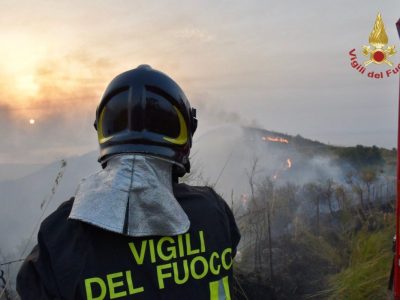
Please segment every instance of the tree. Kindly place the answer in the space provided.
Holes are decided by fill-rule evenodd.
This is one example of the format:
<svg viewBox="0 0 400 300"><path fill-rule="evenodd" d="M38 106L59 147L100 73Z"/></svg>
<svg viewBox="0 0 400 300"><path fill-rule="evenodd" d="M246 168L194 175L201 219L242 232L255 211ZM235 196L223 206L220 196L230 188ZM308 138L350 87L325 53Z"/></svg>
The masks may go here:
<svg viewBox="0 0 400 300"><path fill-rule="evenodd" d="M328 179L322 184L321 189L321 191L323 199L328 203L328 205L331 216L333 216L332 197L332 196L334 192L334 182L332 179Z"/></svg>
<svg viewBox="0 0 400 300"><path fill-rule="evenodd" d="M314 203L316 210L316 235L319 236L320 234L320 207L321 203L322 189L319 183L309 183L304 186L304 188L310 198L310 200Z"/></svg>
<svg viewBox="0 0 400 300"><path fill-rule="evenodd" d="M369 168L364 168L360 173L360 177L367 189L367 199L369 207L373 206L372 205L371 200L371 186L377 179L377 174L376 170Z"/></svg>
<svg viewBox="0 0 400 300"><path fill-rule="evenodd" d="M384 160L381 152L379 148L375 146L370 147L366 147L361 145L357 145L356 147L347 147L340 150L338 154L341 159L345 160L351 164L351 165L357 169L360 169L366 166L373 167L379 167L383 165L385 161Z"/></svg>

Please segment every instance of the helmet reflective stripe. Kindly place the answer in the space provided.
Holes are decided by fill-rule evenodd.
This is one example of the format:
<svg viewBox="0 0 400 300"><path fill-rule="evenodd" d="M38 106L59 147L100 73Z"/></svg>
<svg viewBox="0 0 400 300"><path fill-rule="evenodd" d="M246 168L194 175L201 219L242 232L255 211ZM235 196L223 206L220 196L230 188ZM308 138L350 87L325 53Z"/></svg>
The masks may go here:
<svg viewBox="0 0 400 300"><path fill-rule="evenodd" d="M113 136L105 137L103 131L103 121L106 108L105 105L100 114L98 125L98 139L100 144L104 143L110 140Z"/></svg>
<svg viewBox="0 0 400 300"><path fill-rule="evenodd" d="M173 106L177 113L179 121L180 131L179 135L175 138L165 137L163 139L174 144L181 145L185 144L187 142L188 138L188 132L186 123L180 111L174 106Z"/></svg>

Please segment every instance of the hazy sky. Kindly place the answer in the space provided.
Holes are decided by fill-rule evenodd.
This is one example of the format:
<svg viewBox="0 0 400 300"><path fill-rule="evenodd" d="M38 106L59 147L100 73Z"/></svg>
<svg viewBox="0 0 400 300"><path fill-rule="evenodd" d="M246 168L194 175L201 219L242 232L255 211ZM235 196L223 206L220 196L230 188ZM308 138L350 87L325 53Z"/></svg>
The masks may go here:
<svg viewBox="0 0 400 300"><path fill-rule="evenodd" d="M396 146L398 77L376 80L361 75L350 67L349 50L356 48L359 62L366 61L359 50L367 44L377 13L381 11L390 43L400 50L395 24L400 15L400 4L399 0L373 1L214 1L24 1L0 0L0 135L2 139L0 150L0 162L46 162L68 155L82 153L96 148L96 134L92 126L96 106L108 82L119 73L145 63L165 72L175 79L185 91L192 104L197 107L200 121L197 137L219 123L233 121L319 140L326 143L345 145L365 144L392 147ZM385 70L391 67L371 65L367 70ZM400 61L400 52L389 59L397 66ZM29 119L34 119L36 124L30 125Z"/></svg>

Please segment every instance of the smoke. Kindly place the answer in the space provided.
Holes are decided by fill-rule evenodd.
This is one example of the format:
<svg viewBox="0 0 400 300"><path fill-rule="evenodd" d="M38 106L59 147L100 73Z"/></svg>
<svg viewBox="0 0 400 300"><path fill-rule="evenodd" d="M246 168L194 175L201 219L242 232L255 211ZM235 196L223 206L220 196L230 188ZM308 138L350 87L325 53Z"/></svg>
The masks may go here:
<svg viewBox="0 0 400 300"><path fill-rule="evenodd" d="M193 147L195 166L203 170L208 183L213 184L219 179L215 187L222 195L229 196L233 193L237 196L250 193L249 178L254 162L256 165L253 178L254 182L262 182L267 178L271 179L278 186L282 186L288 183L303 185L309 182L320 181L330 179L343 184L350 167L346 164L338 161L325 145L298 137L293 137L283 134L255 128L245 127L232 123L228 123L224 125L216 126L211 128L196 139ZM280 138L289 142L270 141L264 137ZM321 147L327 148L321 152Z"/></svg>
<svg viewBox="0 0 400 300"><path fill-rule="evenodd" d="M297 210L296 215L306 216L311 219L315 211L315 207L301 190L294 196L297 187L311 182L321 182L329 179L342 184L351 167L337 160L335 156L329 153L328 146L302 138L256 128L244 127L234 123L226 123L221 125L215 125L195 136L191 159L194 173L192 183L212 185L236 211L239 206L244 212L251 205L252 197L251 182L257 190L267 191L271 183L277 191L283 190L275 196L274 205L277 212L283 205L285 213L289 209ZM42 213L41 205L51 191L51 186L60 168L59 163L54 163L25 177L6 182L0 182L0 191L2 195L2 206L0 222L1 249L11 259L15 258L15 253L19 253L20 243L27 237ZM97 153L93 151L83 157L68 157L64 174L46 214L51 213L64 201L73 196L80 179L99 169L97 161ZM31 132L32 139L23 142L31 145L38 154L44 149L35 144L34 137L43 138L43 130L51 141L42 141L54 151L59 147L65 151L65 141L57 136L58 130L69 126L68 119L55 115L50 118L47 124L55 128L39 127ZM289 212L286 217L274 215L273 235L277 236L294 225L287 220ZM15 147L22 142L9 140L9 146L23 155L24 151ZM70 128L71 143L77 140L77 129ZM10 128L18 128L24 134L23 127L16 126L14 118L10 118ZM6 119L12 113L4 106L0 112ZM299 202L292 207L290 202L292 198ZM327 211L326 206L321 208L321 212ZM243 241L247 240L244 233ZM264 137L271 137L271 141Z"/></svg>
<svg viewBox="0 0 400 300"><path fill-rule="evenodd" d="M35 65L29 76L22 77L10 73L0 71L0 78L4 79L0 91L0 123L2 138L0 149L0 163L48 163L57 159L87 152L97 148L96 134L93 128L96 107L108 83L116 74L120 73L121 62L116 62L108 56L97 55L89 50L78 49L64 54L51 53ZM244 125L259 126L258 122L214 103L212 95L194 92L190 100L198 110L199 128L195 136L200 136L207 131L227 123ZM32 118L36 122L33 124L28 123Z"/></svg>

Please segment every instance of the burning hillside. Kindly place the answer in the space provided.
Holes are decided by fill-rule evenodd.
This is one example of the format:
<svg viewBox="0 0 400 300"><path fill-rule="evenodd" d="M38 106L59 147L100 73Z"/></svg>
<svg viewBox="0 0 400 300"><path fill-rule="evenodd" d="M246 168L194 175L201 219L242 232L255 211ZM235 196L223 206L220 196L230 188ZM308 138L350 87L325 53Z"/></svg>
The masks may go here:
<svg viewBox="0 0 400 300"><path fill-rule="evenodd" d="M245 128L238 126L224 126L207 133L200 137L195 137L192 154L192 175L186 179L189 183L213 185L216 191L220 193L231 206L241 226L243 238L240 247L241 269L253 273L264 272L261 277L268 281L270 277L269 261L273 262L276 280L292 266L282 263L287 261L284 238L295 241L300 236L316 229L321 235L329 223L338 224L338 219L329 219L340 211L356 205L361 205L362 209L360 216L365 215L375 201L388 201L394 188L390 184L394 164L393 153L388 150L362 147L347 149L330 146L303 138L255 128ZM1 251L9 254L10 260L22 240L27 238L34 223L42 213L41 205L51 189L51 184L59 170L59 163L56 162L24 177L0 183L0 189L3 205L6 209L1 210L0 229L4 244ZM64 201L74 194L80 179L99 169L96 150L84 156L67 158L67 165L62 179L46 214L52 211ZM362 166L368 165L368 161L373 161L380 171L368 183L368 188L359 172ZM294 241L290 247L299 247ZM318 234L312 231L312 240L315 233L318 241ZM17 264L11 268L18 268Z"/></svg>

